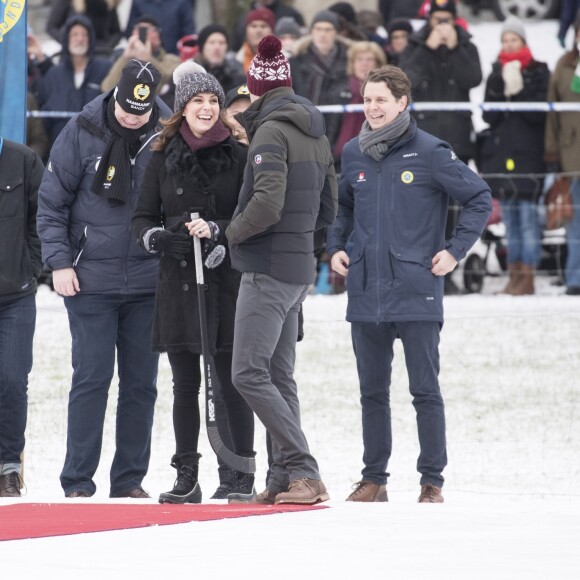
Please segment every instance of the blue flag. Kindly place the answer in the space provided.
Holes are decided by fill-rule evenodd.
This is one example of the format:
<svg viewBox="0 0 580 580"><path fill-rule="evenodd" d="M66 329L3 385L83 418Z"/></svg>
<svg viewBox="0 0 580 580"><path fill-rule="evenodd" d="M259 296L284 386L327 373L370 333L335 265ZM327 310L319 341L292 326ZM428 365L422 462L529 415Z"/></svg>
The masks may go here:
<svg viewBox="0 0 580 580"><path fill-rule="evenodd" d="M26 0L1 0L0 7L0 137L21 143L25 142L26 125L27 79L27 11Z"/></svg>

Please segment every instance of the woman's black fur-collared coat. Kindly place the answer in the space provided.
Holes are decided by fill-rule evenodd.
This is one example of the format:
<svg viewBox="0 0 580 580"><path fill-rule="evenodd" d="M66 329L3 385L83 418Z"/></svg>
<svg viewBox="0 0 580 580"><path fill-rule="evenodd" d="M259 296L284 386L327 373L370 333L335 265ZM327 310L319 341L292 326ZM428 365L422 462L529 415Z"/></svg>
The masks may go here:
<svg viewBox="0 0 580 580"><path fill-rule="evenodd" d="M232 350L235 312L240 276L231 266L225 231L236 207L247 156L247 147L230 138L219 145L193 152L178 133L163 151L154 153L146 170L141 188L140 197L132 223L132 231L142 245L144 232L154 227L174 228L188 221L192 212L198 212L204 220L216 222L220 231L220 242L227 250L225 261L212 271L204 267L205 297L211 352ZM192 248L191 254L183 260L162 255L156 293L155 315L152 333L152 349L159 352L189 351L201 354L201 339L194 254Z"/></svg>

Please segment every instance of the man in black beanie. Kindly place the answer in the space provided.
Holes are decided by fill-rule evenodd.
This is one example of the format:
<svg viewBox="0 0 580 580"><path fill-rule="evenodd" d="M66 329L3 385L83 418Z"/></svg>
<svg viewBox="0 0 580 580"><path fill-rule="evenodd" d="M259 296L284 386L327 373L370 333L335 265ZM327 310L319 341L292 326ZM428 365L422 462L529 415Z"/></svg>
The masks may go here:
<svg viewBox="0 0 580 580"><path fill-rule="evenodd" d="M207 72L215 77L220 83L226 92L246 82L246 77L241 63L236 60L233 52L229 52L229 38L226 29L222 25L216 24L209 24L201 30L198 36L198 44L199 52L194 59L205 68Z"/></svg>
<svg viewBox="0 0 580 580"><path fill-rule="evenodd" d="M97 489L93 478L99 463L108 393L117 359L119 383L116 426L116 450L110 473L110 497L149 498L141 483L148 469L156 388L158 355L151 352L150 337L159 257L142 249L131 236L130 224L144 169L151 155L151 142L156 136L159 116L170 117L171 111L155 96L161 74L148 62L132 58L124 67L116 88L95 98L67 123L55 143L39 190L38 231L42 244L43 262L53 271L54 290L64 298L72 340L72 386L69 396L66 458L60 479L66 497L91 497Z"/></svg>

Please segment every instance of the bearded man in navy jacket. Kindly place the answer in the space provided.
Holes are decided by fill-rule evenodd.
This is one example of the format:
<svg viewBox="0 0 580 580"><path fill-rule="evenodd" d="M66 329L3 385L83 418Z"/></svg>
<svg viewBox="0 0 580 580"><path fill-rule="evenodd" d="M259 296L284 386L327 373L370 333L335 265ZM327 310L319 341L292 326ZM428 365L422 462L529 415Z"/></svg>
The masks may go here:
<svg viewBox="0 0 580 580"><path fill-rule="evenodd" d="M327 244L333 270L347 278L348 302L346 319L350 322L360 384L364 448L362 477L347 501L387 501L387 466L391 451L391 428L389 394L394 340L402 339L413 402L417 415L420 449L417 467L421 475L419 503L442 503L443 470L447 462L444 405L439 386L439 336L443 321L443 276L452 271L481 234L491 211L491 194L488 185L463 163L447 143L417 128L408 110L411 98L411 83L403 71L391 64L371 71L362 87L366 120L358 137L348 142L343 151L338 216L328 233ZM445 223L450 197L463 207L450 239L445 240Z"/></svg>

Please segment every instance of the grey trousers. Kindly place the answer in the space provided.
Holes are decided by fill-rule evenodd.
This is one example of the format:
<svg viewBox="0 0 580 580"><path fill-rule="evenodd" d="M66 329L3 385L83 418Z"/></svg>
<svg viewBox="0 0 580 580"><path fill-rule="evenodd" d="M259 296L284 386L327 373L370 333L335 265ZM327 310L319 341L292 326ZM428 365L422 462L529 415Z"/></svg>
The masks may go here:
<svg viewBox="0 0 580 580"><path fill-rule="evenodd" d="M236 308L232 368L232 379L233 383L271 435L273 460L267 487L272 492L286 491L290 481L302 478L320 479L317 462L310 453L307 441L300 425L300 411L294 374L295 354L298 331L298 313L301 305L308 293L309 285L285 283L262 273L243 273Z"/></svg>

